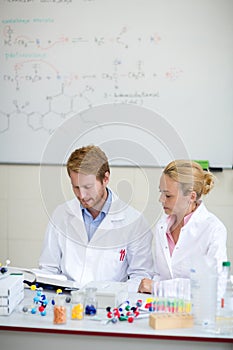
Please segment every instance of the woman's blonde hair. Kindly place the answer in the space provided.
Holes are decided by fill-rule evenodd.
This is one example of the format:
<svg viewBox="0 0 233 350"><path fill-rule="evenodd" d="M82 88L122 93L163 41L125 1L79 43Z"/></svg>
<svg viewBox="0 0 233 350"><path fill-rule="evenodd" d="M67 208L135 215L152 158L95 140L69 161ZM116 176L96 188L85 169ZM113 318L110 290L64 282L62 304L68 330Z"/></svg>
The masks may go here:
<svg viewBox="0 0 233 350"><path fill-rule="evenodd" d="M209 194L214 185L214 176L211 172L207 170L203 170L201 166L197 162L186 160L174 160L167 165L163 171L164 174L169 176L172 179L180 184L183 194L186 195L191 191L195 191L197 196L197 201L203 195Z"/></svg>

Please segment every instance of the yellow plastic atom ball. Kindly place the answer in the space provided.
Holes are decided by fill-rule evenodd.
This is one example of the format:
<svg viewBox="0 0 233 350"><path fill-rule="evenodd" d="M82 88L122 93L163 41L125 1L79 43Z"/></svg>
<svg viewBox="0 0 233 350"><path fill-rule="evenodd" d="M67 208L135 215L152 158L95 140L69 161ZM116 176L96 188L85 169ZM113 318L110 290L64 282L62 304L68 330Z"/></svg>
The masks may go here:
<svg viewBox="0 0 233 350"><path fill-rule="evenodd" d="M31 285L31 287L30 287L32 291L35 291L37 289L36 285Z"/></svg>
<svg viewBox="0 0 233 350"><path fill-rule="evenodd" d="M148 303L150 303L154 301L154 298L147 298L146 301Z"/></svg>

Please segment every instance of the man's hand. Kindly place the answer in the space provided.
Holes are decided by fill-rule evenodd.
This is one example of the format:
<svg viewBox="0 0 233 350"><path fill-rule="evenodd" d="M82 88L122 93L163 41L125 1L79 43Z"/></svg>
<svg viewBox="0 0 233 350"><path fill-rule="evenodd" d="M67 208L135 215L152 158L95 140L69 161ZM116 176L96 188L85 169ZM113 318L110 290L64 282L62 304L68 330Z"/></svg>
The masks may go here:
<svg viewBox="0 0 233 350"><path fill-rule="evenodd" d="M151 294L153 291L153 282L152 280L147 278L143 278L140 283L138 290L139 293L146 293Z"/></svg>

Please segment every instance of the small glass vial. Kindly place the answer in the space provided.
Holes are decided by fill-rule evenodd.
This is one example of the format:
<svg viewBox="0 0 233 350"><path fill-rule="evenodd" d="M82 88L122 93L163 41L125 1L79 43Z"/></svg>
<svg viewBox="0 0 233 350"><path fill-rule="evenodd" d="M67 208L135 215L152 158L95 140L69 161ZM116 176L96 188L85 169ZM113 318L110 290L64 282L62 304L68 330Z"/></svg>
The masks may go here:
<svg viewBox="0 0 233 350"><path fill-rule="evenodd" d="M92 316L96 314L97 312L97 303L96 294L97 288L93 287L89 287L85 289L85 315L89 315Z"/></svg>
<svg viewBox="0 0 233 350"><path fill-rule="evenodd" d="M78 291L72 291L71 294L71 301L70 314L70 318L73 320L82 320L84 316L84 296L82 292Z"/></svg>
<svg viewBox="0 0 233 350"><path fill-rule="evenodd" d="M66 301L66 297L63 295L57 295L55 298L55 303L53 311L54 316L53 321L54 324L65 324L67 320L67 314Z"/></svg>

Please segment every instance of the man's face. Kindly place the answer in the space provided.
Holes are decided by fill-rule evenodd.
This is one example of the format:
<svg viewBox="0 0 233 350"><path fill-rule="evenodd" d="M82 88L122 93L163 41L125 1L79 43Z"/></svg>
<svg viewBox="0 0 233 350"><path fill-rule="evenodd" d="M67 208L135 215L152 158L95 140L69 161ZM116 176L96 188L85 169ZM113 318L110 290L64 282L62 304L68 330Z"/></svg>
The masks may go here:
<svg viewBox="0 0 233 350"><path fill-rule="evenodd" d="M96 180L96 176L92 174L88 175L71 171L70 174L71 182L74 194L78 199L84 208L90 209L91 208L100 211L107 197L107 192L106 188L109 181L109 173L107 172L105 173L105 177L102 184L97 178Z"/></svg>

